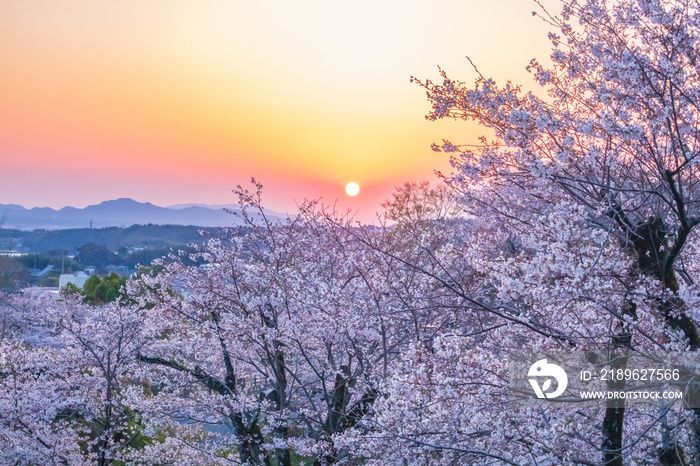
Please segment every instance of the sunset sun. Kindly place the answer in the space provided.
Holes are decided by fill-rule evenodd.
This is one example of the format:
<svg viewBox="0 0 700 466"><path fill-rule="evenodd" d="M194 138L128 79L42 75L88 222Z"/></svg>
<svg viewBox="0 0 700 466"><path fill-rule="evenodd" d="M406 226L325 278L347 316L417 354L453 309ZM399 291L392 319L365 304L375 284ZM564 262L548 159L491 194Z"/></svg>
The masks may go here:
<svg viewBox="0 0 700 466"><path fill-rule="evenodd" d="M354 196L358 194L360 190L360 188L358 184L354 182L351 182L346 185L345 189L346 193L350 196Z"/></svg>

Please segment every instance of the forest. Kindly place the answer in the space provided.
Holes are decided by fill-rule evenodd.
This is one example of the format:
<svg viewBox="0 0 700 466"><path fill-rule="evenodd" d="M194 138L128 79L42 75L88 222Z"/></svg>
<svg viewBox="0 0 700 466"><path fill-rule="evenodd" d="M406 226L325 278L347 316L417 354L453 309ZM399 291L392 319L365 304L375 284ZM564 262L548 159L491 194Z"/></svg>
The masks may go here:
<svg viewBox="0 0 700 466"><path fill-rule="evenodd" d="M72 291L55 298L24 293L3 294L0 310L0 463L18 465L376 465L700 465L700 408L685 402L582 406L569 404L518 405L509 402L509 357L525 352L686 353L692 358L700 349L700 243L697 226L700 221L700 4L687 0L563 1L561 13L537 12L553 28L551 63L530 62L535 92L510 82L498 84L475 68L472 84L456 80L441 71L438 79L411 78L430 103L429 120L449 118L482 125L485 135L477 147L444 140L432 148L450 158L454 170L437 184L409 182L397 188L374 224L360 224L349 214L310 200L284 221L267 219L261 182L237 189L245 226L220 231L203 244L154 264L107 298L91 299ZM699 392L696 376L686 388L690 396Z"/></svg>

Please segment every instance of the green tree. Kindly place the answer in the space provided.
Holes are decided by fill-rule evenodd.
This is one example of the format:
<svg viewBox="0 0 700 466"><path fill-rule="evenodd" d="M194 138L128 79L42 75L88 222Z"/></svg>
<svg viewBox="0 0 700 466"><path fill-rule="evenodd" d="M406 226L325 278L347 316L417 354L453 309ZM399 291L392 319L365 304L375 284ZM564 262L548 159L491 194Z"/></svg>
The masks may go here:
<svg viewBox="0 0 700 466"><path fill-rule="evenodd" d="M118 276L115 272L101 279L96 275L91 276L85 283L83 287L82 294L86 303L93 305L98 305L116 301L124 296L125 286L127 278Z"/></svg>
<svg viewBox="0 0 700 466"><path fill-rule="evenodd" d="M78 248L78 253L76 257L76 260L84 265L92 265L96 267L103 267L110 264L113 260L114 254L104 245L99 245L93 242L89 242Z"/></svg>

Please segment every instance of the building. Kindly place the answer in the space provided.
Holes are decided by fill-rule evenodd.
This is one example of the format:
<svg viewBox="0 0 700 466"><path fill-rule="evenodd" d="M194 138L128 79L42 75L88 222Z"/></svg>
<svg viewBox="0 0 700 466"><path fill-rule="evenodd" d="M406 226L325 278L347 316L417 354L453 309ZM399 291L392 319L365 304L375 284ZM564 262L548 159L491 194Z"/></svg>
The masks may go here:
<svg viewBox="0 0 700 466"><path fill-rule="evenodd" d="M82 289L85 283L90 276L82 271L78 271L73 274L61 274L59 278L59 289L61 289L69 283L75 284L78 288Z"/></svg>

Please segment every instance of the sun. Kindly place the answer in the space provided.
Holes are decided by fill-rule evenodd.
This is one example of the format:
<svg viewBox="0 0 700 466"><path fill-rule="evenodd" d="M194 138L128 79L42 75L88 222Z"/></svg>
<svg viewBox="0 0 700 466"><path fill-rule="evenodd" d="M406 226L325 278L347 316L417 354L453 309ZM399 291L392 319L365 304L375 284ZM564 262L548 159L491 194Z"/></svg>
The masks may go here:
<svg viewBox="0 0 700 466"><path fill-rule="evenodd" d="M345 189L346 193L350 196L354 196L358 194L360 190L360 188L358 184L354 182L351 182L346 185Z"/></svg>

